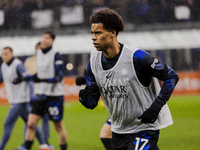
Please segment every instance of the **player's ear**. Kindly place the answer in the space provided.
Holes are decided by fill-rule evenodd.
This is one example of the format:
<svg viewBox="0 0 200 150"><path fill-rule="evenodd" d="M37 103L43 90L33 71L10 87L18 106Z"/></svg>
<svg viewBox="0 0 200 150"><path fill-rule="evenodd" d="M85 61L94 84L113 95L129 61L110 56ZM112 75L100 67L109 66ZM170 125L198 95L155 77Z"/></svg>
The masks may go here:
<svg viewBox="0 0 200 150"><path fill-rule="evenodd" d="M111 32L110 30L111 36L112 38L116 36L116 31L112 29Z"/></svg>

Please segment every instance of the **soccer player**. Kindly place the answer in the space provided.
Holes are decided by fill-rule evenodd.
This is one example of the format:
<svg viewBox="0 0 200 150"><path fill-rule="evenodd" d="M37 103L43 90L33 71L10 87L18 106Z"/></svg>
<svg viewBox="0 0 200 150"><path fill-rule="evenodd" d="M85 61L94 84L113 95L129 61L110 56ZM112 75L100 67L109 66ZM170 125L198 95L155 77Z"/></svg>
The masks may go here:
<svg viewBox="0 0 200 150"><path fill-rule="evenodd" d="M28 119L28 114L30 110L30 100L33 96L33 87L31 83L31 82L24 81L24 82L19 81L20 78L26 78L28 75L26 70L22 62L18 59L14 57L12 48L10 47L4 47L2 51L2 57L3 61L0 72L0 83L4 82L8 99L8 101L11 105L9 112L4 123L4 131L0 146L0 150L2 150L5 148L6 144L10 137L14 126L18 118L19 117L23 117L22 118L26 124ZM46 143L45 142L44 138L41 133L41 132L37 126L37 134L36 134L41 146Z"/></svg>
<svg viewBox="0 0 200 150"><path fill-rule="evenodd" d="M24 63L24 65L30 75L33 75L37 73L37 67L36 54L37 52L40 48L40 42L38 42L35 47L35 55L33 55L33 56L26 59ZM54 149L54 146L50 145L48 140L50 136L49 133L49 117L47 112L42 118L42 127L41 125L42 132L44 136L46 143L49 145L50 149ZM32 106L35 100L35 98L31 101ZM34 84L34 89L36 88L37 84ZM35 93L34 96L35 97Z"/></svg>
<svg viewBox="0 0 200 150"><path fill-rule="evenodd" d="M28 126L26 134L25 149L30 150L32 146L35 135L35 128L38 123L40 119L45 113L49 113L49 118L53 121L54 127L58 134L60 146L61 150L67 150L67 134L62 118L63 118L64 104L64 88L62 83L63 75L63 62L61 54L52 48L54 40L56 35L50 31L48 31L43 33L40 46L42 50L38 50L36 55L37 65L37 73L29 78L33 80L38 83L35 90L36 95L36 99L32 107L32 110L28 117Z"/></svg>
<svg viewBox="0 0 200 150"><path fill-rule="evenodd" d="M115 150L140 150L144 149L147 150L155 150L159 136L159 130L173 124L172 118L167 103L177 83L179 78L175 71L164 63L154 57L145 51L122 43L118 42L117 36L119 32L124 31L124 25L122 17L114 11L107 8L98 10L92 15L90 17L92 39L94 46L98 52L91 56L87 68L87 73L86 88L79 91L79 100L86 108L93 109L97 106L100 95L111 118L112 142L112 148ZM159 84L157 78L164 82L161 88Z"/></svg>

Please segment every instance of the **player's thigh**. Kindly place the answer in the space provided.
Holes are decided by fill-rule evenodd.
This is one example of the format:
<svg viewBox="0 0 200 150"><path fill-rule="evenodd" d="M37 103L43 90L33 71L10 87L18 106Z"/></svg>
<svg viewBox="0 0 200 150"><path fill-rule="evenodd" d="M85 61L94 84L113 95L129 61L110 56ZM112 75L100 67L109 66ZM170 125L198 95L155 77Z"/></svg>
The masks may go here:
<svg viewBox="0 0 200 150"><path fill-rule="evenodd" d="M14 113L16 112L14 106L10 106L12 107L10 108L5 121L4 124L4 126L7 126L15 123L19 115L18 113Z"/></svg>
<svg viewBox="0 0 200 150"><path fill-rule="evenodd" d="M21 108L22 112L21 110L20 115L25 122L27 122L28 119L28 115L30 111L30 103L24 103Z"/></svg>
<svg viewBox="0 0 200 150"><path fill-rule="evenodd" d="M131 134L121 134L112 132L112 139L111 143L113 150L127 150L128 143L130 142L130 138L129 135Z"/></svg>
<svg viewBox="0 0 200 150"><path fill-rule="evenodd" d="M23 112L27 109L23 107L26 106L26 103L20 103L18 104L13 104L11 105L5 121L4 124L9 124L9 125L16 122L17 119L22 113ZM27 112L24 113L29 114Z"/></svg>
<svg viewBox="0 0 200 150"><path fill-rule="evenodd" d="M155 131L143 131L136 134L135 135L130 142L128 146L128 150L144 150L142 149L149 150L156 150L158 140L159 136L159 130Z"/></svg>
<svg viewBox="0 0 200 150"><path fill-rule="evenodd" d="M101 129L100 134L100 138L112 138L112 135L111 126L112 125L105 123Z"/></svg>
<svg viewBox="0 0 200 150"><path fill-rule="evenodd" d="M40 116L36 114L29 113L28 118L28 123L27 123L29 127L36 127L36 126L38 123L41 117L42 116Z"/></svg>

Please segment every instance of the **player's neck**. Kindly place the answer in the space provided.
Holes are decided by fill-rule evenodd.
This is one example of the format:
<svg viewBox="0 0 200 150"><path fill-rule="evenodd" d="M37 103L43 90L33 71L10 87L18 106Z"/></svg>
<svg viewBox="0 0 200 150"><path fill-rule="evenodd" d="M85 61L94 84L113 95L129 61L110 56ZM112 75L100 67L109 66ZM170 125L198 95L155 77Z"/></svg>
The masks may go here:
<svg viewBox="0 0 200 150"><path fill-rule="evenodd" d="M120 51L120 44L117 42L119 41L115 42L105 51L104 52L105 57L109 59L114 58Z"/></svg>

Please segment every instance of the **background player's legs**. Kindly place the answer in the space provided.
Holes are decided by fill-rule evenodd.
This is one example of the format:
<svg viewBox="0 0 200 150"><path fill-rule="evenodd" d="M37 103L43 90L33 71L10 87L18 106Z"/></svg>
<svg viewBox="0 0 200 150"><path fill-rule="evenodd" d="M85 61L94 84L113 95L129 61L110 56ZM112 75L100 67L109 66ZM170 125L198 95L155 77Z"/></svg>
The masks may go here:
<svg viewBox="0 0 200 150"><path fill-rule="evenodd" d="M46 142L43 134L42 133L41 128L40 130L39 126L36 126L36 137L38 140L40 144L40 145L45 144L46 144Z"/></svg>
<svg viewBox="0 0 200 150"><path fill-rule="evenodd" d="M20 115L21 115L22 118L25 122L27 124L29 111L30 109L30 103L26 103L26 106L23 106L24 109L23 110ZM40 144L41 145L46 143L44 137L40 128L39 127L38 125L36 128L36 137L38 140ZM28 125L25 125L24 134L24 136L26 136L27 126ZM18 150L24 149L24 142L23 145L19 147L18 146ZM25 137L24 138L25 140Z"/></svg>
<svg viewBox="0 0 200 150"><path fill-rule="evenodd" d="M36 137L40 145L47 144L41 130L38 125L37 127L36 125ZM16 149L19 150L24 150L25 146L25 142L22 142L24 143ZM26 136L27 125L25 125L24 134L24 136ZM25 137L24 139L24 141L25 141Z"/></svg>
<svg viewBox="0 0 200 150"><path fill-rule="evenodd" d="M8 114L4 123L4 131L0 146L0 150L3 150L7 142L10 137L15 123L19 115L19 108L18 106L20 105L16 104L11 106Z"/></svg>
<svg viewBox="0 0 200 150"><path fill-rule="evenodd" d="M105 148L107 149L105 150L112 150L111 142L112 138L111 125L106 122L101 129L100 134L100 138L102 142L103 143Z"/></svg>
<svg viewBox="0 0 200 150"><path fill-rule="evenodd" d="M58 134L60 144L61 150L67 150L67 134L63 121L62 120L58 122L54 122L54 127Z"/></svg>
<svg viewBox="0 0 200 150"><path fill-rule="evenodd" d="M47 112L42 118L42 131L44 135L44 137L47 143L48 143L49 133L49 118Z"/></svg>
<svg viewBox="0 0 200 150"><path fill-rule="evenodd" d="M27 127L28 125L26 133L26 138L25 145L26 149L30 149L32 145L36 132L36 127L40 118L42 118L38 115L30 113L28 117L28 120Z"/></svg>
<svg viewBox="0 0 200 150"><path fill-rule="evenodd" d="M38 127L40 126L36 126L36 137L38 140L40 144L40 145L45 144L45 139L40 128ZM23 106L27 108L25 109L24 109L23 113L21 115L22 119L27 123L29 111L30 109L30 103L27 103L26 106ZM25 136L26 135L27 125L25 125L25 130L26 128L25 132Z"/></svg>
<svg viewBox="0 0 200 150"><path fill-rule="evenodd" d="M41 126L42 130L46 144L48 144L50 148L50 149L54 149L54 146L50 145L50 144L48 140L50 136L49 131L49 117L48 113L44 113L46 114L42 117L42 128Z"/></svg>

